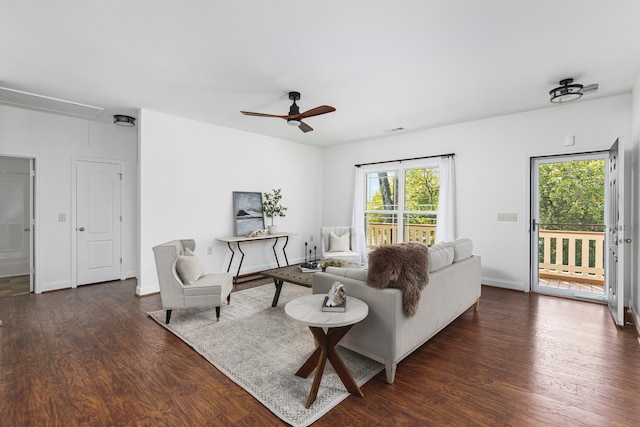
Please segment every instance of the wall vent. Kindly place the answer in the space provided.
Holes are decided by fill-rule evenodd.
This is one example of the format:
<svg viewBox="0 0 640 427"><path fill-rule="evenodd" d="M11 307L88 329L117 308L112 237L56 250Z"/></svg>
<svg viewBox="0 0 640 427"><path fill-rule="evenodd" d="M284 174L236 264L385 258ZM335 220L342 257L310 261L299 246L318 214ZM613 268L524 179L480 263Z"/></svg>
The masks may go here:
<svg viewBox="0 0 640 427"><path fill-rule="evenodd" d="M0 104L22 108L59 114L82 118L90 119L94 118L104 110L104 108L97 107L36 94L21 91L2 87L0 87Z"/></svg>

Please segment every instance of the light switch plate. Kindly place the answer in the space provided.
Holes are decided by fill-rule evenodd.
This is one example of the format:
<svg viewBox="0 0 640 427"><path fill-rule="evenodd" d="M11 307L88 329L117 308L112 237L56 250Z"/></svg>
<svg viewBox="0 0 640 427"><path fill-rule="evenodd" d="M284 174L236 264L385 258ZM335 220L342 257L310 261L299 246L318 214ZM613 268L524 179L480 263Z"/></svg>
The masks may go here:
<svg viewBox="0 0 640 427"><path fill-rule="evenodd" d="M64 213L59 213L58 216L58 222L66 222L66 214Z"/></svg>
<svg viewBox="0 0 640 427"><path fill-rule="evenodd" d="M517 213L498 213L497 216L497 220L500 221L517 221Z"/></svg>

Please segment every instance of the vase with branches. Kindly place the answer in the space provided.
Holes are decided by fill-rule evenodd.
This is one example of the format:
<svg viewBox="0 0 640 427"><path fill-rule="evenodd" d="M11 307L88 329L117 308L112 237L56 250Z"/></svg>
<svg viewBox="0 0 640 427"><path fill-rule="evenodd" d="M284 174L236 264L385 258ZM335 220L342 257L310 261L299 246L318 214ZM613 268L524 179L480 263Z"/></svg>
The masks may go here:
<svg viewBox="0 0 640 427"><path fill-rule="evenodd" d="M263 202L262 206L264 215L271 220L271 224L269 227L269 233L272 234L276 233L276 227L273 223L274 217L285 217L288 208L283 206L280 202L282 198L281 189L274 189L269 193L263 193Z"/></svg>

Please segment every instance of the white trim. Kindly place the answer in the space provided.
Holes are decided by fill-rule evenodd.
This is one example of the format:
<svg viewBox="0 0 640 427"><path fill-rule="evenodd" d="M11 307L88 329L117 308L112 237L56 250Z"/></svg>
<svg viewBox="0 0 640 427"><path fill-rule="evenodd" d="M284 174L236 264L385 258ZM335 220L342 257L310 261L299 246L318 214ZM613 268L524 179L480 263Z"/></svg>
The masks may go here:
<svg viewBox="0 0 640 427"><path fill-rule="evenodd" d="M608 150L590 150L586 152L562 152L558 154L544 154L528 157L528 180L529 185L528 194L528 218L527 231L528 252L527 275L529 282L525 289L526 292L532 291L543 294L567 297L584 300L593 301L606 302L606 294L601 297L599 295L582 292L575 292L568 290L549 288L540 288L538 271L534 267L534 254L537 254L538 249L533 237L533 231L531 226L535 207L532 201L534 193L534 186L539 179L537 172L533 166L536 161L540 164L586 160L604 160L605 164L605 177L604 190L605 206L604 219L606 227L607 221L608 211L606 207L608 202L608 188L607 184L608 164ZM605 264L605 271L609 268Z"/></svg>
<svg viewBox="0 0 640 427"><path fill-rule="evenodd" d="M125 208L125 187L124 185L126 177L125 172L125 162L118 160L92 157L76 156L72 156L71 161L71 210L71 270L71 287L75 289L78 285L77 280L77 240L76 235L77 223L77 219L76 215L77 211L77 189L77 163L80 161L96 163L102 163L118 165L123 178L120 181L120 215L122 219L120 226L120 256L122 260L120 264L120 280L126 280L126 275L124 271L125 259L125 242L124 233L126 217L124 214Z"/></svg>
<svg viewBox="0 0 640 427"><path fill-rule="evenodd" d="M483 276L481 279L481 284L485 285L502 288L514 290L526 292L525 284L519 282L513 281L508 281L497 279L488 278Z"/></svg>
<svg viewBox="0 0 640 427"><path fill-rule="evenodd" d="M33 194L30 195L32 199L30 203L32 205L34 222L31 226L32 239L31 243L30 256L34 259L34 263L29 267L33 269L30 273L31 277L35 277L32 292L38 294L43 291L40 278L41 274L40 264L40 252L39 254L40 243L39 222L40 216L39 212L40 208L40 194L39 196L40 183L38 170L40 162L40 156L39 152L17 151L8 150L0 152L0 156L27 158L32 159L35 175L33 182L34 188Z"/></svg>

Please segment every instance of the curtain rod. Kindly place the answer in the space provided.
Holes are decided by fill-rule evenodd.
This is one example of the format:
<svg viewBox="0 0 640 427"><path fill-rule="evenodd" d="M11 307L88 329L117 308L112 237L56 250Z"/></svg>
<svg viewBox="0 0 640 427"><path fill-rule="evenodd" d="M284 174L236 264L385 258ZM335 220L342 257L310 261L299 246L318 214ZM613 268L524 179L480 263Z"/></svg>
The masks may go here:
<svg viewBox="0 0 640 427"><path fill-rule="evenodd" d="M434 155L428 156L409 158L393 160L385 161L373 162L360 164L356 164L355 167L359 167L363 166L379 164L399 162L426 159L440 157L452 157L456 154L454 153L450 153L448 154Z"/></svg>

